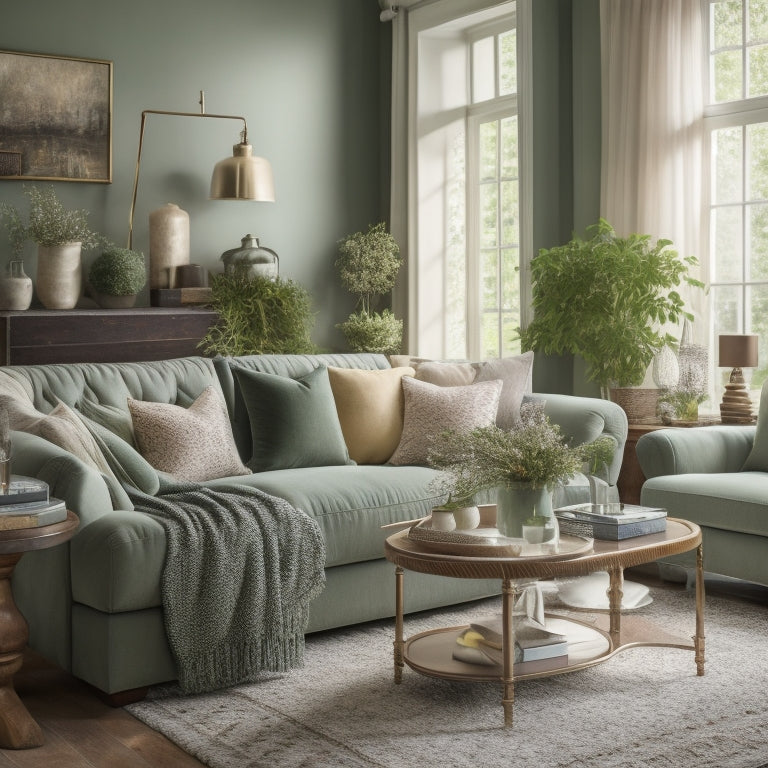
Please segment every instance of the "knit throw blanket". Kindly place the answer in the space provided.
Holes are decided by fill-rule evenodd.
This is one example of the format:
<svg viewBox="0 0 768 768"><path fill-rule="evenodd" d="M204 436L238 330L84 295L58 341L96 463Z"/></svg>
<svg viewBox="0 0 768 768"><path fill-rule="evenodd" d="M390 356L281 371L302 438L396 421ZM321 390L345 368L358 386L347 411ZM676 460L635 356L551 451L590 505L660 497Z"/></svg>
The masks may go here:
<svg viewBox="0 0 768 768"><path fill-rule="evenodd" d="M156 518L164 527L167 538L167 552L161 587L166 631L177 665L180 685L186 693L197 693L226 687L255 679L261 671L281 672L302 664L309 603L324 587L325 544L316 521L283 500L241 485L236 490L214 489L187 483L169 486L153 497L130 488L129 494L137 510Z"/></svg>

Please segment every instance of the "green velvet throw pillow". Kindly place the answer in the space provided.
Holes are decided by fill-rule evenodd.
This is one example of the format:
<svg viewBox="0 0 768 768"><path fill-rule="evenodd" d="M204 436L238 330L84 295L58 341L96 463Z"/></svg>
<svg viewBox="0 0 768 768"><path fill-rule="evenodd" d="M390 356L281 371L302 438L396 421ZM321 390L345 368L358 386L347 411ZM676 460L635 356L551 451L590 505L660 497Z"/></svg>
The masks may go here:
<svg viewBox="0 0 768 768"><path fill-rule="evenodd" d="M298 379L232 366L237 385L236 398L241 396L249 417L252 438L253 452L247 466L254 472L303 467L354 464L350 459L342 432L326 366L321 366Z"/></svg>
<svg viewBox="0 0 768 768"><path fill-rule="evenodd" d="M768 472L768 379L762 386L758 415L756 432L752 449L743 466L741 471L759 471Z"/></svg>

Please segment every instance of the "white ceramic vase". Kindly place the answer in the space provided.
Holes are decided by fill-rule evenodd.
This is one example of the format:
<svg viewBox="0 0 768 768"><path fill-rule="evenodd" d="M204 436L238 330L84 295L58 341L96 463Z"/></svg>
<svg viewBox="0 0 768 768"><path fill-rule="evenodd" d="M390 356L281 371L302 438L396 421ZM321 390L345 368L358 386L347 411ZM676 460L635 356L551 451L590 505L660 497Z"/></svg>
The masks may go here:
<svg viewBox="0 0 768 768"><path fill-rule="evenodd" d="M470 506L454 509L453 512L456 528L459 530L470 530L478 527L480 520L480 513L477 506Z"/></svg>
<svg viewBox="0 0 768 768"><path fill-rule="evenodd" d="M81 242L71 242L56 246L38 246L38 261L35 288L38 298L46 309L71 309L75 307L80 297L82 289Z"/></svg>
<svg viewBox="0 0 768 768"><path fill-rule="evenodd" d="M22 260L13 260L9 262L6 274L0 277L0 310L10 310L15 311L28 309L31 303L33 292L33 286L31 278L24 271Z"/></svg>

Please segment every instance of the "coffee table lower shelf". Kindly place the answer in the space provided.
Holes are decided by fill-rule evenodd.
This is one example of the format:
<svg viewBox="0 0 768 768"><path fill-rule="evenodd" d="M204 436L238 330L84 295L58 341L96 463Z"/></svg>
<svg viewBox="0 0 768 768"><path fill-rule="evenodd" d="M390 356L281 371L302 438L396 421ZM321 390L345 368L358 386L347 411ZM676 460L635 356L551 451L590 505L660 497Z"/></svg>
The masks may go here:
<svg viewBox="0 0 768 768"><path fill-rule="evenodd" d="M621 651L634 647L646 646L665 647L694 650L694 645L690 639L664 632L660 627L644 619L632 616L623 616L621 639L612 642L607 614L589 614L590 621L578 619L569 614L546 613L547 628L551 631L567 635L569 639L569 653L565 656L513 664L514 681L557 675L583 669L606 661ZM465 626L432 629L412 636L404 642L403 660L411 669L423 675L459 681L500 683L503 679L503 665L485 666L463 662L452 657L457 637L469 627Z"/></svg>

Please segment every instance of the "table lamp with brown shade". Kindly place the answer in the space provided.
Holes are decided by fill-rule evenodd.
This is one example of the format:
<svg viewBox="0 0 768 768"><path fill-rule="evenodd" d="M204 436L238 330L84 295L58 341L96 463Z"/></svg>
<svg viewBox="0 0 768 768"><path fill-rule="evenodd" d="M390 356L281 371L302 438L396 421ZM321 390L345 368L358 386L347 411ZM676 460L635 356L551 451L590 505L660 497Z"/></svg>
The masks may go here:
<svg viewBox="0 0 768 768"><path fill-rule="evenodd" d="M755 416L752 412L752 405L748 389L741 369L758 367L758 336L750 334L719 335L719 366L733 368L720 406L721 418L722 423L751 423L755 421Z"/></svg>

